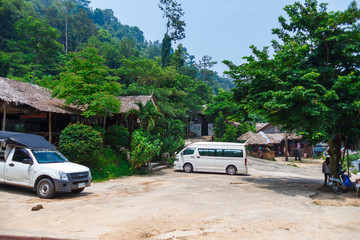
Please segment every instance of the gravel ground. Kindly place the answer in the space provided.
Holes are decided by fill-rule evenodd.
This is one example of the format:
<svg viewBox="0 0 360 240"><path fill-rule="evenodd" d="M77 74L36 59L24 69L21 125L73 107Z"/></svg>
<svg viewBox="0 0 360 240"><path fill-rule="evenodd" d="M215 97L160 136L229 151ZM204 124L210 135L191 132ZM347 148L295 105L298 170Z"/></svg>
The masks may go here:
<svg viewBox="0 0 360 240"><path fill-rule="evenodd" d="M0 235L25 236L71 239L353 239L358 239L360 230L360 197L356 198L356 192L350 192L337 196L327 187L322 187L321 161L315 161L299 163L291 163L280 161L273 162L249 157L249 174L230 176L225 174L203 173L186 173L169 169L163 170L148 176L137 176L121 178L101 183L95 183L80 194L59 194L52 200L39 199L31 190L0 184ZM43 208L38 211L30 211L33 207L41 204Z"/></svg>

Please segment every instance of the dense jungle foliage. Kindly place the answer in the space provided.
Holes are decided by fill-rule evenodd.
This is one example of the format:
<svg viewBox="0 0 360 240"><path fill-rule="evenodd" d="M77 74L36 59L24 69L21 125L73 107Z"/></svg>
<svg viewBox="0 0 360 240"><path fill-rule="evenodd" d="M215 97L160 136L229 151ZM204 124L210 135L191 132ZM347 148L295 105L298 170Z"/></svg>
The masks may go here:
<svg viewBox="0 0 360 240"><path fill-rule="evenodd" d="M215 64L209 56L204 56L196 63L194 56L187 52L186 48L180 44L174 45L175 41L185 38L185 23L182 19L184 15L181 5L174 0L159 1L159 7L163 12L165 32L163 41L147 41L139 27L122 25L111 9L93 9L89 7L90 1L86 0L0 0L0 76L31 83L51 89L54 97L63 98L69 104L82 110L82 115L88 118L95 116L110 116L117 112L121 103L115 98L119 96L140 95L154 95L158 106L140 106L140 111L133 111L128 114L135 114L141 123L141 129L136 134L135 139L138 144L130 145L134 128L128 133L113 127L105 131L98 127L94 129L100 132L105 145L120 131L127 136L117 136L123 139L129 138L128 146L132 155L129 166L134 169L144 164L144 160L135 148L145 152L150 151L144 142L157 143L151 157L161 159L161 154L165 152L172 154L184 145L187 122L193 118L193 113L203 110L203 106L211 102L216 94L223 91L229 91L234 85L231 80L220 76L210 68ZM70 142L61 146L70 159L80 162L84 160L75 158L74 149L68 148L84 132L80 127L70 126L64 131L63 143L66 137ZM93 162L86 162L87 165L92 165L97 169L110 169L97 174L102 178L108 178L115 170L116 161L106 162L86 155L82 155L85 160L93 159ZM101 150L100 156L105 156L109 159L115 159L119 148L113 148L109 150ZM86 143L91 145L92 138ZM120 158L126 161L126 156Z"/></svg>

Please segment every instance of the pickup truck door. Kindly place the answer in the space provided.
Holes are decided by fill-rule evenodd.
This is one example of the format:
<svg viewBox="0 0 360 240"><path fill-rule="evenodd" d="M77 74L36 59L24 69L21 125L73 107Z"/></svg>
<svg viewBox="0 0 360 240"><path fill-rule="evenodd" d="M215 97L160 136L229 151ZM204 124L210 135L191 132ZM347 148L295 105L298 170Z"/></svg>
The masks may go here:
<svg viewBox="0 0 360 240"><path fill-rule="evenodd" d="M5 161L4 157L1 156L1 152L0 154L0 183L3 183L5 179L4 180L4 175Z"/></svg>
<svg viewBox="0 0 360 240"><path fill-rule="evenodd" d="M3 183L5 179L4 176L5 170L4 172L5 166L5 148L3 147L4 143L4 141L0 139L0 183Z"/></svg>
<svg viewBox="0 0 360 240"><path fill-rule="evenodd" d="M18 148L14 148L11 152L5 166L5 182L8 183L26 186L30 186L30 178L32 171L32 165L30 164L23 163L23 160L31 158L27 150Z"/></svg>

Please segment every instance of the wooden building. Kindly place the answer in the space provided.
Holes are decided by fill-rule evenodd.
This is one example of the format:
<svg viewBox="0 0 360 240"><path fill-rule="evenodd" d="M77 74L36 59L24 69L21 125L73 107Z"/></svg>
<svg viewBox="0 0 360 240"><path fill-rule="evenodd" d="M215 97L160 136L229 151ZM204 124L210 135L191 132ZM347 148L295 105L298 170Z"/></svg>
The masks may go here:
<svg viewBox="0 0 360 240"><path fill-rule="evenodd" d="M254 132L249 131L238 138L237 140L243 142L248 146L250 150L250 154L257 157L261 156L266 159L273 159L277 156L284 156L285 144L286 138L288 142L288 153L292 153L294 149L301 147L303 157L312 157L312 146L310 146L305 142L302 141L302 135L296 135L295 133L282 131L279 126L275 126L269 123L257 123L255 128L258 131Z"/></svg>
<svg viewBox="0 0 360 240"><path fill-rule="evenodd" d="M74 114L76 114L76 110L71 108L64 107L64 100L52 98L49 90L35 85L23 82L0 77L0 112L1 130L20 132L33 133L41 135L47 138L51 142L56 142L61 130L69 124Z"/></svg>

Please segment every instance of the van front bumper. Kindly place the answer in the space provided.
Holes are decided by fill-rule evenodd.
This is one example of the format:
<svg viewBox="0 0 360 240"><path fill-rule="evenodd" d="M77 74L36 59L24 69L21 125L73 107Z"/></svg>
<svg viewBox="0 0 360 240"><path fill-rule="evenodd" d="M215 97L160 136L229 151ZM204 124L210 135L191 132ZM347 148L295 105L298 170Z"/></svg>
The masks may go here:
<svg viewBox="0 0 360 240"><path fill-rule="evenodd" d="M181 165L179 161L174 161L174 165L173 169L178 170L183 170L183 168L182 163Z"/></svg>

